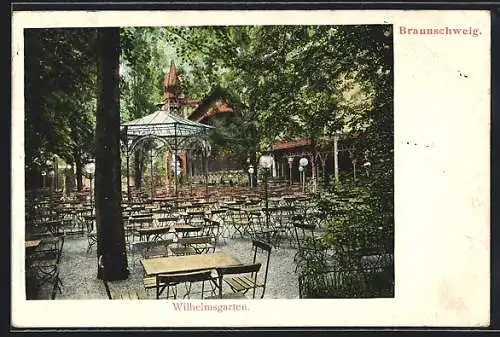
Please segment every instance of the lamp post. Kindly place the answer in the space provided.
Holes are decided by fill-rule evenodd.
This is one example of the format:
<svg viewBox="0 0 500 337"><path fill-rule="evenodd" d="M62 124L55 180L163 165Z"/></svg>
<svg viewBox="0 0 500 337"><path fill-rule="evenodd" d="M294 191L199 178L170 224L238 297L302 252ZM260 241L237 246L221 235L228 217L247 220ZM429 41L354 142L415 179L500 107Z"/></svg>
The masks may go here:
<svg viewBox="0 0 500 337"><path fill-rule="evenodd" d="M54 191L58 191L60 186L59 175L59 174L58 156L54 155L52 162L54 173Z"/></svg>
<svg viewBox="0 0 500 337"><path fill-rule="evenodd" d="M90 201L92 215L93 213L93 176L95 172L95 163L93 162L91 162L87 164L86 163L85 170L89 175L90 185Z"/></svg>
<svg viewBox="0 0 500 337"><path fill-rule="evenodd" d="M207 201L210 197L208 189L208 174L209 168L208 161L211 154L211 150L209 142L206 141L202 144L204 144L203 148L204 164L204 174L205 194L205 198Z"/></svg>
<svg viewBox="0 0 500 337"><path fill-rule="evenodd" d="M356 168L357 160L358 159L354 158L350 161L352 161L353 167L353 175L354 183L356 183Z"/></svg>
<svg viewBox="0 0 500 337"><path fill-rule="evenodd" d="M264 170L265 194L265 211L266 227L269 227L269 220L268 199L268 177L269 171L271 168L273 162L273 158L272 157L267 155L264 155L260 157L259 162L260 168L261 166Z"/></svg>
<svg viewBox="0 0 500 337"><path fill-rule="evenodd" d="M151 147L150 154L150 160L151 178L151 190L150 195L151 193L151 199L153 199L154 195L154 172L153 159L155 155L156 154L154 149L152 148Z"/></svg>
<svg viewBox="0 0 500 337"><path fill-rule="evenodd" d="M303 179L304 181L303 177L304 173L303 170L304 172L304 168L303 166L299 166L298 171L299 169L300 181L300 182L302 186L302 192L304 192L304 186Z"/></svg>
<svg viewBox="0 0 500 337"><path fill-rule="evenodd" d="M250 182L250 187L253 188L253 176L254 170L253 165L250 165L250 166L248 170Z"/></svg>
<svg viewBox="0 0 500 337"><path fill-rule="evenodd" d="M49 172L49 175L51 179L50 178L51 182L51 192L54 192L54 185L55 181L54 183L55 172L52 168Z"/></svg>
<svg viewBox="0 0 500 337"><path fill-rule="evenodd" d="M290 156L291 157L288 157L289 173L290 186L292 186L292 169L294 158Z"/></svg>
<svg viewBox="0 0 500 337"><path fill-rule="evenodd" d="M333 158L334 160L334 172L335 182L336 184L339 183L339 168L338 153L339 155L338 147L338 143L340 139L340 132L336 131L333 138L334 140Z"/></svg>
<svg viewBox="0 0 500 337"><path fill-rule="evenodd" d="M178 159L177 150L172 155L172 167L174 179L175 195L177 198L178 194L178 176L180 173L180 163Z"/></svg>
<svg viewBox="0 0 500 337"><path fill-rule="evenodd" d="M366 174L368 178L369 176L369 170L371 166L371 163L368 161L363 164L363 165L366 171Z"/></svg>
<svg viewBox="0 0 500 337"><path fill-rule="evenodd" d="M50 178L51 192L53 189L53 184L52 179L53 181L51 174L52 169L53 171L53 164L51 160L47 160L46 163L46 164L48 171L49 169L48 174Z"/></svg>
<svg viewBox="0 0 500 337"><path fill-rule="evenodd" d="M72 176L73 175L70 175L72 167L72 165L68 164L66 166L65 176L64 174L65 181L64 184L67 196L68 195L70 194L70 188L73 186L71 185L73 184L69 183Z"/></svg>
<svg viewBox="0 0 500 337"><path fill-rule="evenodd" d="M46 186L46 174L48 174L44 171L41 172L42 178L42 188L45 188Z"/></svg>
<svg viewBox="0 0 500 337"><path fill-rule="evenodd" d="M301 172L302 178L302 186L303 194L305 191L305 183L306 179L305 174L305 168L308 164L308 159L304 157L300 159L299 164L299 171Z"/></svg>

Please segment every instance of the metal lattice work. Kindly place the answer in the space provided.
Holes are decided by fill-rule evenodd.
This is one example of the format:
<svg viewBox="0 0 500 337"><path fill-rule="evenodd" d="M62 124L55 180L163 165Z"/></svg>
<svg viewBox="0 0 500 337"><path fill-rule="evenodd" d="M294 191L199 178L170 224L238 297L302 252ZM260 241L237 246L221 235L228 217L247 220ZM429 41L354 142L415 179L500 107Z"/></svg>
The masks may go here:
<svg viewBox="0 0 500 337"><path fill-rule="evenodd" d="M209 132L213 127L183 118L174 113L170 113L167 105L165 110L159 110L153 113L135 120L122 124L122 140L124 144L127 160L127 185L129 200L130 198L129 173L129 154L133 152L140 146L148 145L154 144L155 151L164 148L176 155L181 151L185 151L197 149L202 149L205 159L210 151L210 145L208 141ZM177 196L177 178L176 179L175 191ZM177 172L175 172L175 176L177 177Z"/></svg>
<svg viewBox="0 0 500 337"><path fill-rule="evenodd" d="M166 146L171 150L184 150L191 149L193 144L193 139L206 139L208 135L209 130L213 129L213 127L186 119L163 110L159 110L149 115L123 124L123 128L126 130L126 135L128 143L128 150L132 152L138 143L145 138L161 138Z"/></svg>

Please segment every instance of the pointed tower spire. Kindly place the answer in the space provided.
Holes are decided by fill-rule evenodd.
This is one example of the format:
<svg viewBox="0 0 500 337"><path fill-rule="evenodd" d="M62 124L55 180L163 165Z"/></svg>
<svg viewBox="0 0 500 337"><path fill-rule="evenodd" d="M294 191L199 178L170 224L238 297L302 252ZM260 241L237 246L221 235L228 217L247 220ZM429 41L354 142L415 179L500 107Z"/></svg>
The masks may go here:
<svg viewBox="0 0 500 337"><path fill-rule="evenodd" d="M171 97L176 94L180 94L180 82L179 80L177 70L174 62L172 59L169 72L165 74L164 81L164 92L166 97Z"/></svg>
<svg viewBox="0 0 500 337"><path fill-rule="evenodd" d="M164 110L171 112L176 111L178 114L183 96L181 92L181 88L180 81L176 67L174 62L172 59L169 72L165 74L164 81Z"/></svg>

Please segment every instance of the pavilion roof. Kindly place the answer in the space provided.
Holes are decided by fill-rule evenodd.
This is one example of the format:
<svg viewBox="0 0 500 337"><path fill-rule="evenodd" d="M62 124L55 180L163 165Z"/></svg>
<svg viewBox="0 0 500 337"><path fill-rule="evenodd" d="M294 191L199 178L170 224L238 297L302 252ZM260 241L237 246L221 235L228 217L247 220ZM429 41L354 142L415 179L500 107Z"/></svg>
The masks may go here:
<svg viewBox="0 0 500 337"><path fill-rule="evenodd" d="M147 139L160 138L167 147L177 150L186 149L198 143L206 144L208 131L214 127L181 117L177 112L170 110L175 107L179 108L187 104L193 106L197 102L185 100L182 94L177 70L174 62L172 60L169 72L164 76L164 92L165 96L164 101L163 108L148 115L121 124L122 137L125 137L128 150L133 150L137 145Z"/></svg>
<svg viewBox="0 0 500 337"><path fill-rule="evenodd" d="M127 136L144 136L149 135L166 138L177 137L194 137L203 134L214 127L186 119L164 110L159 110L149 115L121 124L127 127Z"/></svg>

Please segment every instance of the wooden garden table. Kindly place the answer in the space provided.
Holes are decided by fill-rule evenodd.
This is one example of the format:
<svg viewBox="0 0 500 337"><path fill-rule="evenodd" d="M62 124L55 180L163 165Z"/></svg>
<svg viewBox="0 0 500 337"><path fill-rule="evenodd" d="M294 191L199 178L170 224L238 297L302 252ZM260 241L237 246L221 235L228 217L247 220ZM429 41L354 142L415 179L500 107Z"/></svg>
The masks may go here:
<svg viewBox="0 0 500 337"><path fill-rule="evenodd" d="M36 222L35 224L45 229L45 232L49 232L53 235L57 235L63 228L63 224L61 221L57 220L45 220L47 221Z"/></svg>
<svg viewBox="0 0 500 337"><path fill-rule="evenodd" d="M136 231L139 235L141 242L145 237L146 241L150 241L150 237L152 241L153 241L157 240L161 238L161 235L165 235L171 231L171 226L161 226L157 227L153 227L137 228L135 229Z"/></svg>
<svg viewBox="0 0 500 337"><path fill-rule="evenodd" d="M175 273L192 272L204 270L209 270L217 268L233 266L242 264L236 257L226 252L219 251L214 253L196 254L192 255L163 257L159 258L145 259L141 260L141 264L143 265L146 275L152 276L164 273Z"/></svg>
<svg viewBox="0 0 500 337"><path fill-rule="evenodd" d="M35 240L25 240L25 248L28 249L35 249L40 244L41 240L39 239Z"/></svg>

